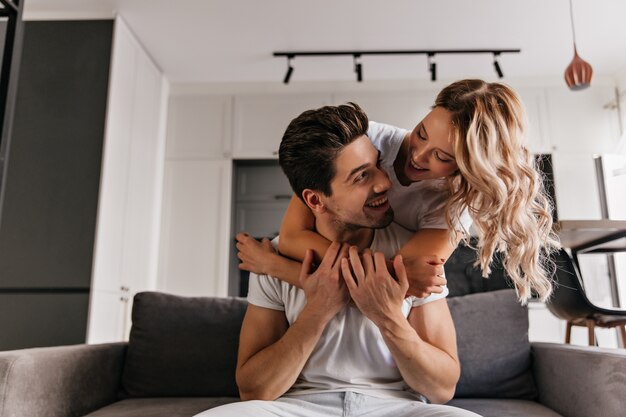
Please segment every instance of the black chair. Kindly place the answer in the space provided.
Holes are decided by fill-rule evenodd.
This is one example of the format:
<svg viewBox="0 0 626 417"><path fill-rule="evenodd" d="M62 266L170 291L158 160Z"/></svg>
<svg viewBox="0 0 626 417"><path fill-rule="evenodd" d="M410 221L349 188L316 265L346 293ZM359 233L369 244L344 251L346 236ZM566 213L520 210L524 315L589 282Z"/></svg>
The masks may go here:
<svg viewBox="0 0 626 417"><path fill-rule="evenodd" d="M565 343L570 343L572 326L582 326L588 328L588 342L590 346L596 346L595 327L608 328L613 328L617 330L619 347L624 348L626 341L626 311L602 308L595 305L587 298L581 278L578 270L568 253L563 248L555 255L556 271L554 278L555 285L552 297L546 304L548 309L557 317L567 322Z"/></svg>

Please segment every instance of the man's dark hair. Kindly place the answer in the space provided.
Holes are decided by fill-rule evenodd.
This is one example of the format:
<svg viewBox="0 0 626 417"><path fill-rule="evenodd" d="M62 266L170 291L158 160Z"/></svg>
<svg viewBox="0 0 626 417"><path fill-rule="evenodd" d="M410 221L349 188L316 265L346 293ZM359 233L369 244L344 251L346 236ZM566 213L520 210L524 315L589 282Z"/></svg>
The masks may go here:
<svg viewBox="0 0 626 417"><path fill-rule="evenodd" d="M325 106L318 109L306 111L291 121L284 134L279 149L279 163L288 179L294 192L302 199L302 190L309 189L319 191L328 196L332 195L330 184L336 173L335 160L339 152L357 138L367 133L368 125L368 117L357 104L351 102L345 105L333 106Z"/></svg>

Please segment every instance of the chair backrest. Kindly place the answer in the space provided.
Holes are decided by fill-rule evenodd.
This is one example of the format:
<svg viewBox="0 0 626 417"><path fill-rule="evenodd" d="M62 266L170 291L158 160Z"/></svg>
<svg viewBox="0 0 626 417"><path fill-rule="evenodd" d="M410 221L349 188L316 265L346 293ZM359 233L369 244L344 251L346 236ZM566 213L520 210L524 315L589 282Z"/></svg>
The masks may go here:
<svg viewBox="0 0 626 417"><path fill-rule="evenodd" d="M594 314L598 309L588 300L577 268L568 253L563 248L553 256L557 268L554 275L554 289L553 294L550 299L546 304L547 308L555 315L560 318L566 320L584 319Z"/></svg>

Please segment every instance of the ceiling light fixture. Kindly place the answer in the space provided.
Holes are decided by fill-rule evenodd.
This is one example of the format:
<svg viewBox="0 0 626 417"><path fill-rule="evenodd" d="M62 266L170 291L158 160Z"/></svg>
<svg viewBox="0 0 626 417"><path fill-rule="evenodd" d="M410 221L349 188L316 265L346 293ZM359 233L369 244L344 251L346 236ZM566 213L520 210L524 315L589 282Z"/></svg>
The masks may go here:
<svg viewBox="0 0 626 417"><path fill-rule="evenodd" d="M291 60L295 58L296 57L292 55L288 55L287 58L287 64L288 68L285 76L283 82L285 83L283 84L288 84L290 80L291 76L293 72L293 67L291 64Z"/></svg>
<svg viewBox="0 0 626 417"><path fill-rule="evenodd" d="M432 82L437 80L436 68L437 66L434 58L436 54L492 54L496 57L504 53L520 53L522 49L442 49L440 50L348 50L338 51L281 51L272 53L274 57L286 57L288 61L288 70L284 80L285 85L289 82L293 69L291 65L291 60L298 56L307 56L311 57L348 55L353 57L354 63L354 70L356 74L358 82L362 82L362 64L359 59L365 55L428 55L428 69L430 73ZM499 64L494 61L494 65L499 69ZM502 77L501 72L496 69L500 77Z"/></svg>
<svg viewBox="0 0 626 417"><path fill-rule="evenodd" d="M574 22L573 13L572 0L569 0L571 25L574 49L574 56L571 62L565 71L564 76L566 82L569 88L574 91L585 89L590 86L593 72L591 65L578 56L576 45L576 40Z"/></svg>
<svg viewBox="0 0 626 417"><path fill-rule="evenodd" d="M354 66L354 70L356 74L357 80L357 82L362 82L362 64L360 61L361 54L356 54L354 55L353 56Z"/></svg>
<svg viewBox="0 0 626 417"><path fill-rule="evenodd" d="M493 55L494 59L493 63L495 71L500 79L504 77L504 75L501 69L500 65L498 61L498 55L499 57L500 53L494 53Z"/></svg>

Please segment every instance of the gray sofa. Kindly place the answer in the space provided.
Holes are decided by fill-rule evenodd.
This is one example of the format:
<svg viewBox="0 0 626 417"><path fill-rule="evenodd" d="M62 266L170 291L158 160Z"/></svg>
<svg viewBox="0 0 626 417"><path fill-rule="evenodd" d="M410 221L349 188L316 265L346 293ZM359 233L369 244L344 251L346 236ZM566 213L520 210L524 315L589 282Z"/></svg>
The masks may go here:
<svg viewBox="0 0 626 417"><path fill-rule="evenodd" d="M129 343L39 348L0 352L0 417L79 416L114 417L186 417L215 406L239 400L234 375L239 331L246 305L242 298L188 298L153 292L136 294L133 307L133 324ZM472 410L486 417L540 416L545 417L623 417L626 413L626 351L528 342L527 334L528 322L526 309L517 304L512 289L449 298L448 302L456 324L462 373L452 405Z"/></svg>

